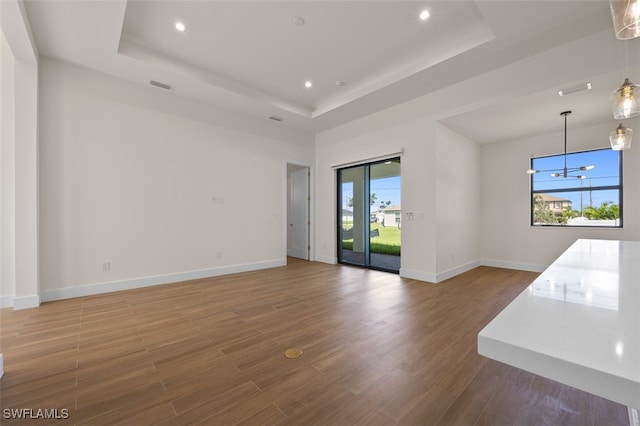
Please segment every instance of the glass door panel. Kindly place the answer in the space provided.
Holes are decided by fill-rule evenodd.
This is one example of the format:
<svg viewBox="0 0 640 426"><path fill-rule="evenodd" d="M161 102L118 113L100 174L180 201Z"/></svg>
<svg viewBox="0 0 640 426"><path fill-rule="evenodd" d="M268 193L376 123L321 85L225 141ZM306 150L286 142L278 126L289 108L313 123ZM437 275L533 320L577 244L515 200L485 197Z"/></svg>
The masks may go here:
<svg viewBox="0 0 640 426"><path fill-rule="evenodd" d="M401 228L401 193L400 158L370 165L370 233L370 265L372 268L398 272L400 268Z"/></svg>
<svg viewBox="0 0 640 426"><path fill-rule="evenodd" d="M340 198L339 231L339 262L364 266L369 262L366 258L368 241L365 237L367 223L363 218L368 217L368 208L365 204L365 196L367 189L366 168L362 166L338 170L338 177Z"/></svg>

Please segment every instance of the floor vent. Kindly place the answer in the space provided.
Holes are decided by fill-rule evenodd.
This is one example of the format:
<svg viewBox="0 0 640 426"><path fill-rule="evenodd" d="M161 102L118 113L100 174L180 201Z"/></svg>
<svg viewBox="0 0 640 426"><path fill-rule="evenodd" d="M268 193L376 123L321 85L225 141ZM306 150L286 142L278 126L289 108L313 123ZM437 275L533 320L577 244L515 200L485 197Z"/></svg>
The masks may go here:
<svg viewBox="0 0 640 426"><path fill-rule="evenodd" d="M300 357L302 354L302 350L298 348L290 348L285 351L285 357L288 358L292 359Z"/></svg>

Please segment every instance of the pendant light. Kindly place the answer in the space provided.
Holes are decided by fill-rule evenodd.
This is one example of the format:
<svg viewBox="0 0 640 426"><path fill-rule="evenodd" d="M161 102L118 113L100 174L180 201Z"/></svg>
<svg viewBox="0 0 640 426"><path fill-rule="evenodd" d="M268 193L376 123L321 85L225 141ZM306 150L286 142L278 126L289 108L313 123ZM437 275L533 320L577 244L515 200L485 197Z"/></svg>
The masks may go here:
<svg viewBox="0 0 640 426"><path fill-rule="evenodd" d="M564 116L564 167L561 169L557 169L539 170L531 169L527 170L527 174L534 174L542 172L552 172L549 176L556 177L584 179L587 177L581 174L579 175L572 175L571 173L582 171L586 171L594 169L596 166L592 165L583 166L567 168L567 116L573 112L571 111L565 111L560 113L560 115Z"/></svg>
<svg viewBox="0 0 640 426"><path fill-rule="evenodd" d="M610 10L616 37L621 40L626 40L635 38L640 36L640 0L610 0Z"/></svg>
<svg viewBox="0 0 640 426"><path fill-rule="evenodd" d="M629 78L626 77L621 87L614 92L611 98L612 102L612 109L614 117L616 120L634 117L640 115L640 103L638 98L640 95L640 86L630 81Z"/></svg>
<svg viewBox="0 0 640 426"><path fill-rule="evenodd" d="M615 129L616 130L611 131L609 137L612 150L617 151L629 149L631 146L632 138L633 134L633 130L625 127L621 124Z"/></svg>

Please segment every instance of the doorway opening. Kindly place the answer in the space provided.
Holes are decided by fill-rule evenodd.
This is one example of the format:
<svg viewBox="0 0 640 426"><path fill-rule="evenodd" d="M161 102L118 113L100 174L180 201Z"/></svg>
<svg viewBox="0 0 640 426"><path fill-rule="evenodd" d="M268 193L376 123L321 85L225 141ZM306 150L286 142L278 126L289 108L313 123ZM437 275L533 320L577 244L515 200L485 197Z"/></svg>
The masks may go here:
<svg viewBox="0 0 640 426"><path fill-rule="evenodd" d="M287 163L287 256L294 257L305 260L310 260L310 204L311 200L310 193L310 167Z"/></svg>
<svg viewBox="0 0 640 426"><path fill-rule="evenodd" d="M401 260L401 186L400 157L343 168L337 170L338 217L338 262L392 272L399 273Z"/></svg>

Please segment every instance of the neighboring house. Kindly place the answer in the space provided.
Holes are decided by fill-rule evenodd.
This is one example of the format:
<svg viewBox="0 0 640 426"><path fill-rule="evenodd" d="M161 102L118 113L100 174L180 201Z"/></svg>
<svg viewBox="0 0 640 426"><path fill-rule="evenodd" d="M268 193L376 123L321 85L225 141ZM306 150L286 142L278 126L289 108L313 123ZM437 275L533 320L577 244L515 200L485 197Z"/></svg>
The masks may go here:
<svg viewBox="0 0 640 426"><path fill-rule="evenodd" d="M384 217L382 221L382 226L396 226L400 223L401 219L401 205L396 205L394 206L390 206L382 210Z"/></svg>
<svg viewBox="0 0 640 426"><path fill-rule="evenodd" d="M571 208L572 204L570 200L560 198L547 194L536 194L536 196L541 197L544 202L546 203L549 208L556 216L560 216L564 210Z"/></svg>

